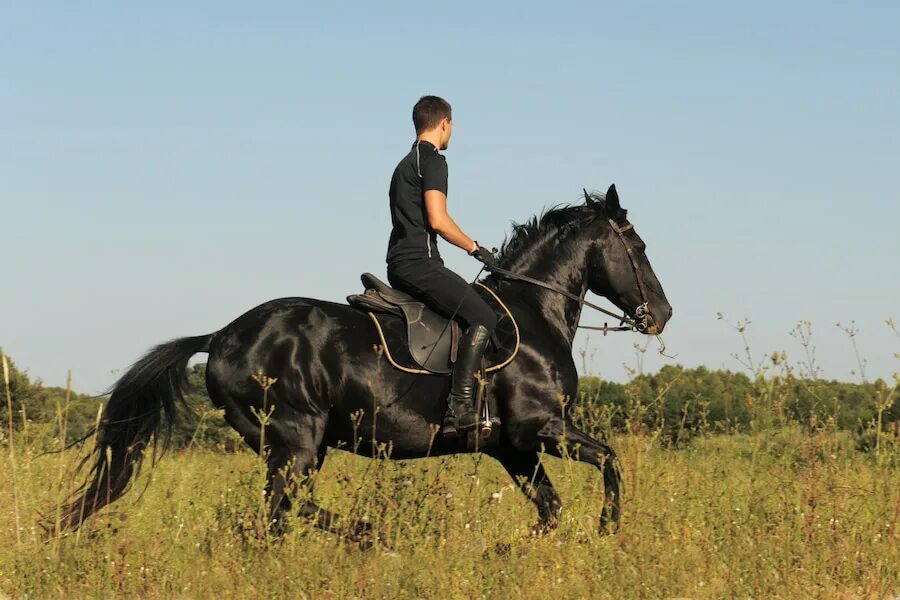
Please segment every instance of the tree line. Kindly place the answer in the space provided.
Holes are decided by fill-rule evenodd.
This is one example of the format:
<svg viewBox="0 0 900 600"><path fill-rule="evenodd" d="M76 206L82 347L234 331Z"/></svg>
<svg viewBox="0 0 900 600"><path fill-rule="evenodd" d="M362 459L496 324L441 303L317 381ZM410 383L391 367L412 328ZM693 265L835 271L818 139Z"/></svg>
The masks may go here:
<svg viewBox="0 0 900 600"><path fill-rule="evenodd" d="M865 383L856 383L797 377L788 371L783 374L752 377L740 372L668 365L655 374L641 374L624 383L611 382L595 376L582 377L577 398L560 398L561 410L569 410L576 422L590 430L655 433L666 443L681 444L700 434L750 432L792 425L813 429L826 427L854 432L862 449L876 430L897 436L900 423L900 398L896 381L890 384L881 380ZM69 389L44 385L39 381L33 382L10 361L9 366L9 399L3 394L0 411L3 426L0 440L5 439L10 422L8 404L12 406L12 426L16 435L25 435L33 442L50 449L59 445L63 433L70 442L90 435L106 397L81 394ZM205 364L196 364L188 370L189 391L182 412L183 418L173 432L171 442L176 449L198 446L231 450L241 445L240 440L212 404L205 390Z"/></svg>

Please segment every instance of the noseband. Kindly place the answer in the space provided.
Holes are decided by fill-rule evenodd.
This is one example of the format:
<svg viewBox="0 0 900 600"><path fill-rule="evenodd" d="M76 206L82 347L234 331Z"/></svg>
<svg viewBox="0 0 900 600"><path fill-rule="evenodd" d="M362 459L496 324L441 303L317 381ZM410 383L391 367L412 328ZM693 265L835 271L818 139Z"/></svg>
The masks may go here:
<svg viewBox="0 0 900 600"><path fill-rule="evenodd" d="M577 302L582 306L587 306L619 320L619 326L610 327L606 323L602 326L578 326L579 328L603 331L604 335L611 331L631 331L646 332L654 323L649 309L649 305L640 267L635 258L632 246L625 237L624 232L634 227L630 222L621 228L613 219L608 219L609 223L624 246L636 278L641 299L641 304L636 308L634 317L623 314L619 315L586 300L583 295L579 297L567 291L542 281L497 267L490 271L510 279L517 280L541 287L560 294Z"/></svg>

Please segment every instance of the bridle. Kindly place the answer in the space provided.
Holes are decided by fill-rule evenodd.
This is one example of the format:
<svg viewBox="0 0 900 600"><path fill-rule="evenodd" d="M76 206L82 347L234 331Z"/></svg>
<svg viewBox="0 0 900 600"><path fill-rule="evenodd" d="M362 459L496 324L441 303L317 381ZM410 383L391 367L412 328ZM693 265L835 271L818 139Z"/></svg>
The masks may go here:
<svg viewBox="0 0 900 600"><path fill-rule="evenodd" d="M635 275L641 299L641 303L636 309L633 324L635 329L640 332L645 332L654 324L652 315L649 309L649 302L644 282L642 270L635 257L633 247L624 236L624 232L633 229L633 224L627 223L621 227L610 217L608 221L611 227L616 233L623 245L625 249Z"/></svg>
<svg viewBox="0 0 900 600"><path fill-rule="evenodd" d="M585 299L583 294L579 296L548 283L498 267L491 268L491 272L510 279L522 281L557 293L577 302L582 306L586 306L619 320L619 325L611 327L606 323L602 326L594 326L578 325L578 328L602 331L604 335L612 331L637 331L643 333L654 325L652 316L649 309L649 304L640 266L635 258L633 248L623 234L634 226L630 222L621 227L610 217L608 222L624 246L636 278L641 299L641 303L636 309L633 317L625 314L616 314Z"/></svg>

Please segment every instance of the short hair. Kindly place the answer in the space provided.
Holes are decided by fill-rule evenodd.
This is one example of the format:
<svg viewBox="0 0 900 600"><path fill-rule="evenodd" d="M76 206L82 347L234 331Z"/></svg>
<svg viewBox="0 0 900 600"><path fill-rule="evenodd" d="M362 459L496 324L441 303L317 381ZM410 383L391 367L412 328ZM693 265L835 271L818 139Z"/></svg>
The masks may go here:
<svg viewBox="0 0 900 600"><path fill-rule="evenodd" d="M452 119L452 110L450 104L445 100L437 96L428 95L420 98L413 108L412 116L417 136L422 133L435 127L445 118Z"/></svg>

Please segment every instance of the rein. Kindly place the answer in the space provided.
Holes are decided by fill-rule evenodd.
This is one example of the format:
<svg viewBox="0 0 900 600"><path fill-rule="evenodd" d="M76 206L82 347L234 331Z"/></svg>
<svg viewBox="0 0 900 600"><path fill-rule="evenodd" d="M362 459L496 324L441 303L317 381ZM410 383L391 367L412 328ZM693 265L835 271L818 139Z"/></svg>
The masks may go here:
<svg viewBox="0 0 900 600"><path fill-rule="evenodd" d="M641 298L641 304L636 309L634 318L624 314L616 314L585 299L583 295L579 296L548 283L498 267L491 268L491 272L496 273L510 279L522 281L557 293L600 312L619 320L620 326L609 327L606 323L602 326L586 326L578 325L578 328L603 331L604 335L611 331L645 331L650 325L652 320L641 270L634 257L632 248L624 236L624 232L633 227L631 222L620 228L613 219L608 219L612 228L617 234L625 248L636 277Z"/></svg>
<svg viewBox="0 0 900 600"><path fill-rule="evenodd" d="M527 276L515 273L499 267L495 267L491 269L491 273L499 274L509 279L522 281L557 293L575 301L582 305L587 306L617 319L622 323L628 323L630 326L606 327L599 327L579 326L580 328L597 329L612 331L630 331L637 328L634 324L631 318L624 314L620 315L599 306L585 299L553 285Z"/></svg>

